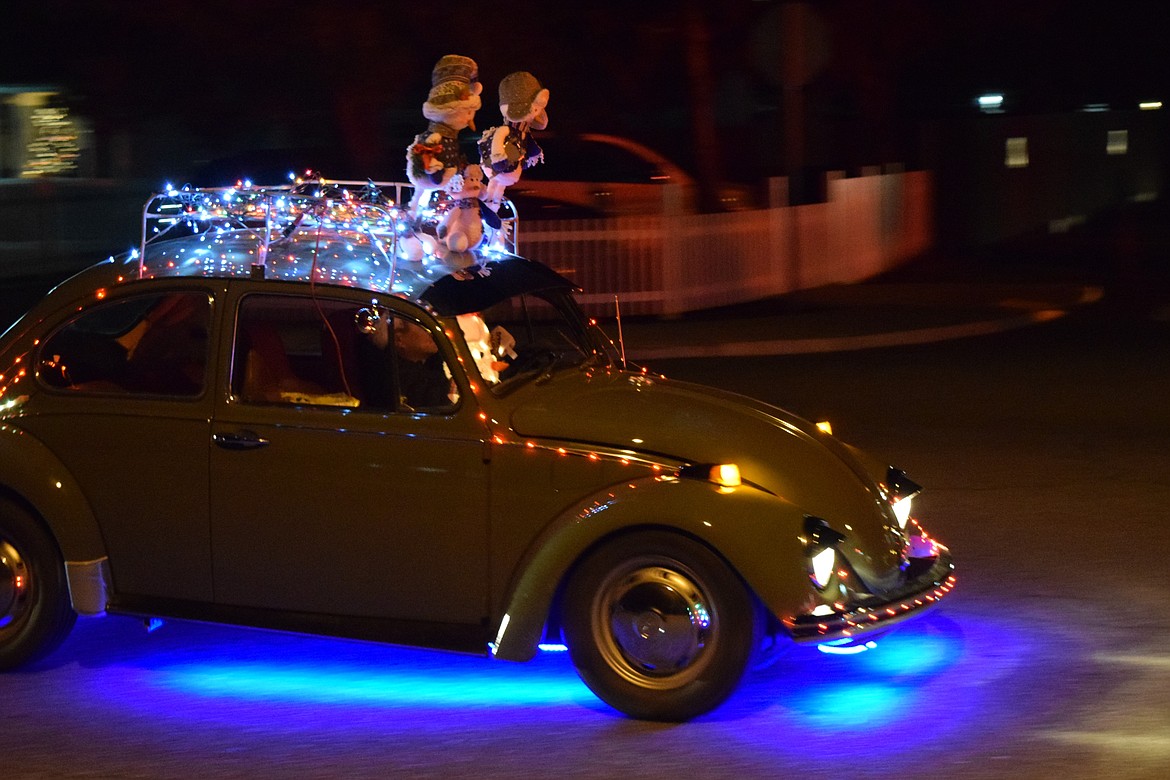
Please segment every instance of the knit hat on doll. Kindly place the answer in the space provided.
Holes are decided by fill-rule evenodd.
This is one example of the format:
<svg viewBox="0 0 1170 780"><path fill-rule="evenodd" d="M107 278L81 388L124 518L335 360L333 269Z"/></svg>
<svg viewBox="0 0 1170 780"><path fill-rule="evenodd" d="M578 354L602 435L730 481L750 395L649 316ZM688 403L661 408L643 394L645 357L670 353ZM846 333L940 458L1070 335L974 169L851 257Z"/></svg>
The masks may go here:
<svg viewBox="0 0 1170 780"><path fill-rule="evenodd" d="M477 110L481 107L480 95L482 87L478 80L478 67L473 59L459 55L444 55L434 67L432 74L432 86L427 100L422 109L423 116L432 121L442 121L450 111L465 108Z"/></svg>
<svg viewBox="0 0 1170 780"><path fill-rule="evenodd" d="M541 86L537 79L531 73L521 71L510 74L501 81L499 87L499 103L501 113L505 120L512 123L529 122L534 129L544 129L548 123L548 118L545 112L549 97L549 91Z"/></svg>

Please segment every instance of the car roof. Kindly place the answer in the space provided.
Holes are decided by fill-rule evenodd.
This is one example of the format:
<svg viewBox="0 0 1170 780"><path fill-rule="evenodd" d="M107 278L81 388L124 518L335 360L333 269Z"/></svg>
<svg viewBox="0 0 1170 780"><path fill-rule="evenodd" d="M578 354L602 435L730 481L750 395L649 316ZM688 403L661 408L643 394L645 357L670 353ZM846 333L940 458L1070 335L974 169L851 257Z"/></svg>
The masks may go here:
<svg viewBox="0 0 1170 780"><path fill-rule="evenodd" d="M578 289L574 283L540 263L517 256L509 256L461 273L449 274L437 280L421 293L419 299L440 315L456 315L482 311L495 304L518 295L556 291L570 291Z"/></svg>

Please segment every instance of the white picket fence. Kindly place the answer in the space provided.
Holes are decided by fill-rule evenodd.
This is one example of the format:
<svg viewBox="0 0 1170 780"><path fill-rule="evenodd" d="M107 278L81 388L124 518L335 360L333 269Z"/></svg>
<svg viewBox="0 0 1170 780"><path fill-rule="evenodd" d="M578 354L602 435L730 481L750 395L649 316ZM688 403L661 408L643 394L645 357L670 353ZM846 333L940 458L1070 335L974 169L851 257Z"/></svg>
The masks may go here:
<svg viewBox="0 0 1170 780"><path fill-rule="evenodd" d="M623 314L673 314L748 301L827 284L856 282L889 270L931 247L933 239L932 179L929 172L902 172L846 178L831 174L827 181L827 202L716 214L687 214L534 222L520 222L518 253L543 261L576 282L583 289L582 302L595 311L612 310L614 296L619 295Z"/></svg>

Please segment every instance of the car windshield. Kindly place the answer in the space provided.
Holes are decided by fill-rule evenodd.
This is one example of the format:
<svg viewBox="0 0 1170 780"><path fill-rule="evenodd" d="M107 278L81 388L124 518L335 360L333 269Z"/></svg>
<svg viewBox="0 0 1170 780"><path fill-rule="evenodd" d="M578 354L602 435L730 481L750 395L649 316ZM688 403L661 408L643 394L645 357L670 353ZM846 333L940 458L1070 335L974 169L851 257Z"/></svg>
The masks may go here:
<svg viewBox="0 0 1170 780"><path fill-rule="evenodd" d="M459 315L457 319L463 336L476 361L480 374L497 394L505 394L529 382L545 380L557 372L569 368L620 365L618 351L597 325L583 314L567 290L552 290L518 295L498 303L483 311Z"/></svg>

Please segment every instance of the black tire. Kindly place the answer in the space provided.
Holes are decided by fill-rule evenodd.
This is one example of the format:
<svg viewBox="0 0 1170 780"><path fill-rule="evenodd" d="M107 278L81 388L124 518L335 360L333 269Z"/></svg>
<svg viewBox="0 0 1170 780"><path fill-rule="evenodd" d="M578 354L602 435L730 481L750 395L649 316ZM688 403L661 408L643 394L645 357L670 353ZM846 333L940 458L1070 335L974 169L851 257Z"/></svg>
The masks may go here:
<svg viewBox="0 0 1170 780"><path fill-rule="evenodd" d="M740 579L720 558L703 545L679 534L647 531L624 537L593 552L573 573L564 596L562 623L570 655L583 681L605 703L634 718L663 721L684 721L712 710L736 689L751 659L761 624L756 604Z"/></svg>
<svg viewBox="0 0 1170 780"><path fill-rule="evenodd" d="M71 607L63 562L57 545L36 519L20 508L0 499L0 671L16 668L43 658L59 646L74 625L76 614Z"/></svg>

